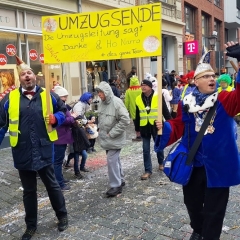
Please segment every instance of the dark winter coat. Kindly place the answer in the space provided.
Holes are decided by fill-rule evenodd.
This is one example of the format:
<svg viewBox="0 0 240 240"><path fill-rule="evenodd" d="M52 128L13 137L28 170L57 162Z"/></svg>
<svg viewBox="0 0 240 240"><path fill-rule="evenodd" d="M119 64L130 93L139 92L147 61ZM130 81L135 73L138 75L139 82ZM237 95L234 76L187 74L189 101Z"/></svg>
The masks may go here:
<svg viewBox="0 0 240 240"><path fill-rule="evenodd" d="M120 98L120 93L118 89L114 83L109 83L110 87L111 86L113 93L116 97Z"/></svg>
<svg viewBox="0 0 240 240"><path fill-rule="evenodd" d="M79 153L84 150L87 150L90 146L91 145L88 139L84 128L77 125L78 124L73 124L75 125L72 128L72 132L74 141L73 144L73 148L75 152L79 152Z"/></svg>
<svg viewBox="0 0 240 240"><path fill-rule="evenodd" d="M36 92L30 101L23 93L20 87L19 91L21 92L20 99L19 133L18 142L16 147L12 147L12 153L15 167L20 170L30 170L37 171L48 165L52 164L53 160L53 144L50 140L48 136L45 124L45 120L42 113L42 104L40 94L43 90L43 89L37 86ZM9 123L8 109L9 107L9 94L7 94L0 103L0 144L2 141L5 133ZM55 127L62 124L65 119L66 106L62 101L57 94L51 92L51 96L53 107L54 116L56 117L57 123Z"/></svg>

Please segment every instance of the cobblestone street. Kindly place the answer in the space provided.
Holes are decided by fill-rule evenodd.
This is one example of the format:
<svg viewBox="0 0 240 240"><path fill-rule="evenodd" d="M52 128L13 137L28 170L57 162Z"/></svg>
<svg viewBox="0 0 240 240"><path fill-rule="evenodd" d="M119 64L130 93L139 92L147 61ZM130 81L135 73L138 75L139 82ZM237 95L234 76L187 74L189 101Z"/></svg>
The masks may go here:
<svg viewBox="0 0 240 240"><path fill-rule="evenodd" d="M189 219L183 201L181 186L170 182L163 173L158 171L158 166L155 153L152 154L152 160L154 169L152 177L146 181L141 181L140 177L143 172L143 166L141 142L132 142L131 138L136 137L131 123L128 132L128 136L127 145L122 149L121 156L122 165L125 173L126 186L123 189L123 193L117 197L113 198L106 198L105 193L108 189L108 181L105 152L96 144L97 153L88 155L87 166L91 172L84 174L84 180L76 180L73 176L73 169L63 170L65 178L70 180L71 191L64 193L66 201L69 217L69 228L65 231L60 233L57 229L57 219L54 214L44 187L40 179L38 181L39 211L38 228L37 232L32 239L51 240L60 239L79 240L135 240L139 239L150 240L160 240L181 239L188 240L192 231L189 225ZM19 239L25 230L24 211L22 200L22 191L17 170L13 167L13 163L10 148L0 150L1 157L0 166L0 237L1 240ZM239 215L240 207L240 186L231 188L230 198L224 223L224 230L220 240L240 239L240 220Z"/></svg>

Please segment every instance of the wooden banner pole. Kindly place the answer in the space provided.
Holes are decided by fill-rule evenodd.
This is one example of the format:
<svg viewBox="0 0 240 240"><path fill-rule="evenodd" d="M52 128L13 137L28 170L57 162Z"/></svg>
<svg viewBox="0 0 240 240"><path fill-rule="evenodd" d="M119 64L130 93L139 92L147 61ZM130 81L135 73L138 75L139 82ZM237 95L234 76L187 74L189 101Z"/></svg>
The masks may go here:
<svg viewBox="0 0 240 240"><path fill-rule="evenodd" d="M46 97L47 111L47 115L51 114L50 106L51 102L50 95L50 89L51 91L50 87L49 74L49 66L48 64L44 64L45 80ZM50 123L48 126L48 132L51 132L52 130L52 126Z"/></svg>
<svg viewBox="0 0 240 240"><path fill-rule="evenodd" d="M162 56L158 56L157 59L157 76L158 86L157 84L158 88L157 90L158 96L158 121L163 121L162 112ZM158 131L158 135L162 135L162 129L161 129L159 130Z"/></svg>

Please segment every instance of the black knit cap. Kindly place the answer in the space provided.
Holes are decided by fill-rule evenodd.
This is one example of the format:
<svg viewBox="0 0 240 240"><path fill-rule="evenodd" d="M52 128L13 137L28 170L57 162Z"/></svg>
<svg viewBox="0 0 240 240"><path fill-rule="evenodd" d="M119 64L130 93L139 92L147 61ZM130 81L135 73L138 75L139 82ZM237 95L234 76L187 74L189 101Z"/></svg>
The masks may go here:
<svg viewBox="0 0 240 240"><path fill-rule="evenodd" d="M142 79L141 85L145 84L146 85L150 87L151 89L152 87L152 82L146 79L144 79L143 81Z"/></svg>

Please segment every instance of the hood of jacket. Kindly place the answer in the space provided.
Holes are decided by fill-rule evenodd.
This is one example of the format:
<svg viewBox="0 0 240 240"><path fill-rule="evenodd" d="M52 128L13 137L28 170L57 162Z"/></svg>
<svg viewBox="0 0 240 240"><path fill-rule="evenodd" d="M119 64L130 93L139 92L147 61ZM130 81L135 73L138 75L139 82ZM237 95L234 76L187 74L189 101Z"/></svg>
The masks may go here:
<svg viewBox="0 0 240 240"><path fill-rule="evenodd" d="M131 78L130 79L130 87L133 86L140 86L138 77L134 76Z"/></svg>
<svg viewBox="0 0 240 240"><path fill-rule="evenodd" d="M104 104L108 104L112 101L111 100L114 96L112 89L110 85L104 81L100 82L100 83L96 89L96 91L102 91L104 94L106 98L107 99L101 102Z"/></svg>

